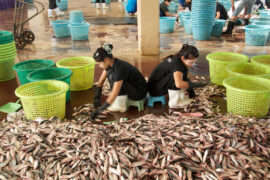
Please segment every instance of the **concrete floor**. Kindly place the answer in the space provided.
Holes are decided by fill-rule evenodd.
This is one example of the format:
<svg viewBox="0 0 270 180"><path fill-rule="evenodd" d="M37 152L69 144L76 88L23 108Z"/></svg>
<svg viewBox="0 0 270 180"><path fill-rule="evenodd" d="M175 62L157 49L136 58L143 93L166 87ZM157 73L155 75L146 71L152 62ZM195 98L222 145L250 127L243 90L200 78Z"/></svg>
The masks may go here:
<svg viewBox="0 0 270 180"><path fill-rule="evenodd" d="M176 53L181 47L183 43L188 43L195 46L199 49L200 53L197 63L190 72L195 75L201 75L208 76L208 63L205 58L208 53L219 51L227 51L241 53L251 56L255 55L270 54L270 50L269 46L259 47L246 45L244 42L244 32L240 28L236 29L232 38L220 37L221 38L212 37L210 41L198 41L193 39L192 35L185 34L183 27L176 29L172 34L160 34L160 55L156 56L143 56L138 53L138 46L137 25L115 25L111 24L105 25L90 24L89 40L85 41L72 41L71 38L55 38L50 22L56 19L48 19L47 14L48 0L41 0L45 7L45 11L31 20L25 25L25 29L31 29L35 34L36 38L34 42L28 45L22 50L18 50L18 55L15 62L20 62L33 59L49 59L57 61L66 57L83 56L92 56L93 52L105 42L113 43L114 47L113 52L114 56L120 59L127 61L135 66L142 72L144 76L148 77L155 66L167 55ZM112 2L108 8L104 10L95 8L90 2L90 0L69 0L69 10L65 12L65 16L58 18L59 19L68 19L69 11L74 10L82 10L87 21L96 22L98 18L108 18L107 21L112 21L116 18L130 17L124 11L122 3L116 2ZM93 89L79 92L71 92L71 100L67 105L67 117L70 116L73 107L93 102ZM0 83L0 106L11 101L16 102L16 97L14 91L18 85L16 79L6 82ZM14 9L0 11L0 30L6 30L13 31L13 19ZM146 108L145 112L137 112L135 108L123 114L119 114L114 118L123 117L137 117L144 113L155 112L153 113L167 111L167 107L161 109L160 104L156 107L160 110ZM25 18L32 16L35 12L35 9L29 7L28 12L24 13ZM102 70L96 66L95 75L95 81L97 81ZM4 118L5 114L0 114L0 119Z"/></svg>

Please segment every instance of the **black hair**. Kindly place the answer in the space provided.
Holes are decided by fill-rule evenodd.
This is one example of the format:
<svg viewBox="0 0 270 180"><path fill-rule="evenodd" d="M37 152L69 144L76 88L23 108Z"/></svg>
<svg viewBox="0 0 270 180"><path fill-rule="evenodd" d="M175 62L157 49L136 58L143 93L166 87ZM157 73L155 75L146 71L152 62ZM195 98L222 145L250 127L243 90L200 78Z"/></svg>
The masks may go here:
<svg viewBox="0 0 270 180"><path fill-rule="evenodd" d="M113 48L113 45L111 44L104 44L103 46L97 49L94 53L93 57L96 62L104 62L104 59L108 57L108 58L112 59L113 57L112 52L111 52Z"/></svg>
<svg viewBox="0 0 270 180"><path fill-rule="evenodd" d="M165 0L163 1L171 2L171 0Z"/></svg>
<svg viewBox="0 0 270 180"><path fill-rule="evenodd" d="M173 56L177 56L179 57L184 56L185 59L197 58L199 55L198 49L194 46L186 44L183 44L183 45L180 51L174 55L170 55L164 58L164 60L169 59L167 58L172 58Z"/></svg>

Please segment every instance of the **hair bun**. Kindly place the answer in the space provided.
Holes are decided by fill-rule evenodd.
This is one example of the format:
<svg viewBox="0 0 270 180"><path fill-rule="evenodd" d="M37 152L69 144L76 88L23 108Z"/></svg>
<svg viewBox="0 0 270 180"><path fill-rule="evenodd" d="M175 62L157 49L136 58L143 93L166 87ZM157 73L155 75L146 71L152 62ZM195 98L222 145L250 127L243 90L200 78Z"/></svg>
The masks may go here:
<svg viewBox="0 0 270 180"><path fill-rule="evenodd" d="M108 54L112 54L113 45L108 43L105 43L102 47L107 53Z"/></svg>

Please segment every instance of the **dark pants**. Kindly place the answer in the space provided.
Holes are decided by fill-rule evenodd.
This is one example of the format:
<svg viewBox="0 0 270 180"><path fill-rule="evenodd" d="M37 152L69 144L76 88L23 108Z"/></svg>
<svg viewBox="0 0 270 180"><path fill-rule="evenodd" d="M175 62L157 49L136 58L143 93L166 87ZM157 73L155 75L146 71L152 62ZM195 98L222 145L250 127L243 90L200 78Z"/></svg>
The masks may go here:
<svg viewBox="0 0 270 180"><path fill-rule="evenodd" d="M105 3L105 0L96 0L96 3Z"/></svg>
<svg viewBox="0 0 270 180"><path fill-rule="evenodd" d="M136 87L130 83L125 81L124 80L119 94L120 95L127 95L129 99L136 101L141 100L146 97L147 91L147 87L144 87L140 88ZM107 77L111 88L112 90L115 81L114 80L113 76L113 72L112 72L108 70L107 73Z"/></svg>
<svg viewBox="0 0 270 180"><path fill-rule="evenodd" d="M156 82L148 82L148 92L149 92L151 96L162 96L167 94L168 93L168 89L173 90L178 90L180 89L175 86L175 82L174 79L173 74L169 74L163 77L163 78Z"/></svg>
<svg viewBox="0 0 270 180"><path fill-rule="evenodd" d="M57 0L49 0L49 9L53 9L57 8L56 1Z"/></svg>

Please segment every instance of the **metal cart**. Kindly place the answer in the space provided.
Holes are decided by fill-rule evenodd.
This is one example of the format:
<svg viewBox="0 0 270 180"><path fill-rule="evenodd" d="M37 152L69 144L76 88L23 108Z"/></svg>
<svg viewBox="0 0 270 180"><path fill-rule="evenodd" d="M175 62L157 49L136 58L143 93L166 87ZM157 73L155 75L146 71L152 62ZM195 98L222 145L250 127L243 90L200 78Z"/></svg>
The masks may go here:
<svg viewBox="0 0 270 180"><path fill-rule="evenodd" d="M26 0L15 0L14 17L14 35L16 47L19 49L23 49L27 43L31 43L35 40L35 36L33 32L29 30L24 30L24 25L29 21L39 14L44 11L44 5L41 3L37 1L35 1L33 2L37 4L42 8L39 8L34 4L26 2ZM24 11L27 11L27 6L32 6L36 9L36 13L27 19L24 19Z"/></svg>

